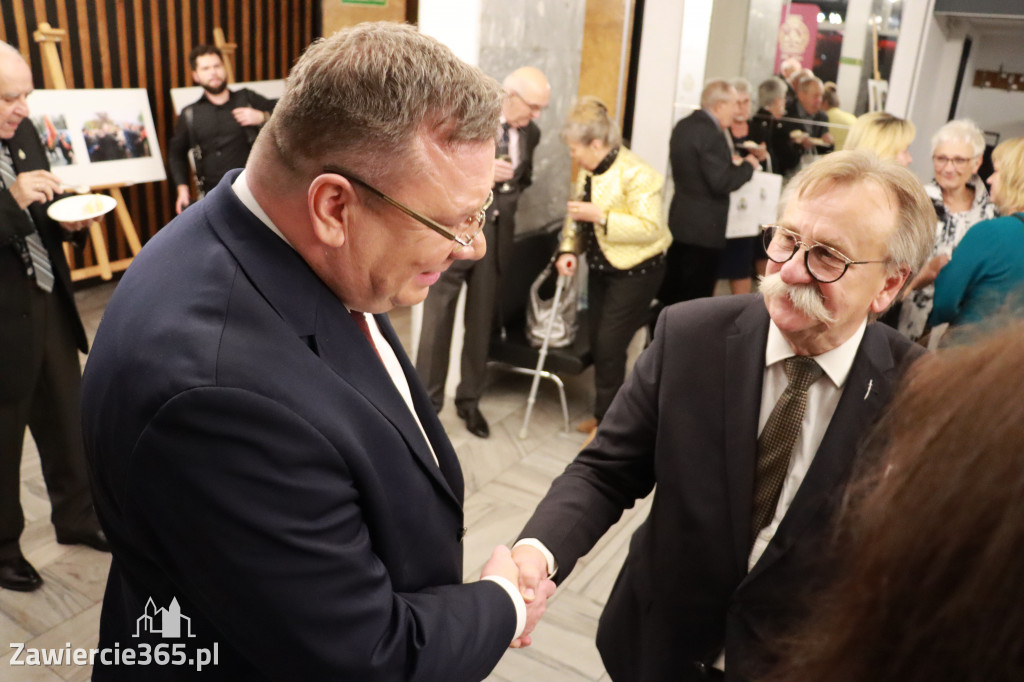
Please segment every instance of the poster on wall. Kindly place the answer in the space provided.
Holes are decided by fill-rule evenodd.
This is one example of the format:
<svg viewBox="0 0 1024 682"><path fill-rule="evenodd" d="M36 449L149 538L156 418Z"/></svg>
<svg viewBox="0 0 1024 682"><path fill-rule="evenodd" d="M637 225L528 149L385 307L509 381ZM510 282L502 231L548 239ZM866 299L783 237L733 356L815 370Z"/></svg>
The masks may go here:
<svg viewBox="0 0 1024 682"><path fill-rule="evenodd" d="M283 94L285 81L281 79L274 80L254 81L233 83L228 86L233 91L243 88L247 88L271 100L279 100ZM170 89L170 94L174 111L177 116L187 106L195 102L201 97L203 90L201 86L190 86Z"/></svg>
<svg viewBox="0 0 1024 682"><path fill-rule="evenodd" d="M817 42L817 34L819 6L815 4L795 3L788 3L781 16L777 43L776 56L773 73L779 73L782 62L790 58L796 58L804 68L814 68L815 49Z"/></svg>
<svg viewBox="0 0 1024 682"><path fill-rule="evenodd" d="M83 185L94 186L164 181L166 177L146 89L73 90L35 90L28 98L31 119L45 148L53 172L67 185Z"/></svg>

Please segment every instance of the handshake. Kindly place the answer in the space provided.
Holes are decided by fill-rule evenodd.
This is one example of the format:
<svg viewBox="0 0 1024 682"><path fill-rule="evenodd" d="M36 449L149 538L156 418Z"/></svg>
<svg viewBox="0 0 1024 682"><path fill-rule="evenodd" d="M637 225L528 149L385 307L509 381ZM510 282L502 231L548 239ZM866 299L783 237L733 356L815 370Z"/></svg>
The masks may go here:
<svg viewBox="0 0 1024 682"><path fill-rule="evenodd" d="M548 569L546 560L541 551L531 545L521 545L510 550L505 545L500 545L494 549L490 558L481 571L481 578L492 576L499 576L518 586L526 605L527 617L524 629L520 636L511 642L510 647L517 648L529 646L532 641L530 635L545 611L547 599L554 595L555 583L548 578Z"/></svg>

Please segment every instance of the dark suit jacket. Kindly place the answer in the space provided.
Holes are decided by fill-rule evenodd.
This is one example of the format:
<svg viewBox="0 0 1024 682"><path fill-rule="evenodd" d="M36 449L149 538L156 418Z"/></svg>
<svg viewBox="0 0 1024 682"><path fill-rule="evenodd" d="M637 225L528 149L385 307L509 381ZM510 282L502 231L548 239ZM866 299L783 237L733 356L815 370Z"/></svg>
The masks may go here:
<svg viewBox="0 0 1024 682"><path fill-rule="evenodd" d="M77 346L84 353L87 349L87 339L75 305L69 270L62 245L65 238L73 238L60 225L46 215L47 204L33 203L29 208L30 218L17 204L9 190L0 191L0 312L0 326L4 330L0 335L0 401L25 398L33 387L34 366L23 361L26 350L41 344L40 325L33 323L30 312L30 296L35 293L36 284L25 272L24 266L14 241L29 234L37 230L49 254L55 275L54 294L57 298L57 307L67 319ZM50 168L44 149L31 121L26 118L19 126L11 140L7 141L16 173Z"/></svg>
<svg viewBox="0 0 1024 682"><path fill-rule="evenodd" d="M669 211L669 226L675 242L720 250L726 246L725 230L728 214L729 194L751 179L754 169L748 164L733 165L729 149L723 133L705 110L698 110L676 123L670 139L670 162L673 176L674 192Z"/></svg>
<svg viewBox="0 0 1024 682"><path fill-rule="evenodd" d="M456 456L385 315L376 318L408 377L417 411L441 464L438 468L413 418L374 352L344 307L297 254L245 208L228 185L238 174L232 171L214 191L159 232L135 259L108 305L83 380L84 429L97 509L113 548L113 560L101 617L100 647L138 645L131 636L149 598L162 609L175 597L197 638L184 640L189 648L219 646L219 666L204 669L202 678L233 680L468 680L484 678L504 652L515 630L515 609L504 589L489 580L463 585L463 479ZM116 669L97 664L94 680L181 678L183 669L170 666Z"/></svg>
<svg viewBox="0 0 1024 682"><path fill-rule="evenodd" d="M495 199L491 209L488 213L487 239L488 253L485 258L491 256L492 249L497 265L498 273L505 271L510 266L515 230L515 215L521 193L532 184L532 163L534 151L540 140L541 131L533 120L518 131L519 155L520 162L515 171L513 178L509 181L510 191L506 192L498 191L503 183L496 183L494 187Z"/></svg>
<svg viewBox="0 0 1024 682"><path fill-rule="evenodd" d="M814 137L820 137L828 131L828 118L824 112L820 111L813 115L807 114L802 108L798 99L788 103L785 118L791 119L812 120L822 122L824 124L805 123L798 123L794 121L784 121L778 135L778 141L776 145L776 153L779 167L778 172L785 174L798 169L801 157L806 153L811 153L792 140L791 133L796 130L802 130ZM819 154L823 154L833 151L832 146L816 146L815 151Z"/></svg>
<svg viewBox="0 0 1024 682"><path fill-rule="evenodd" d="M903 362L922 350L882 324L869 324L847 379L846 387L811 467L778 531L758 563L748 574L757 432L769 316L759 294L698 300L667 307L658 323L654 340L615 399L593 444L582 452L554 483L521 535L540 539L555 555L560 581L626 509L657 486L650 515L631 540L629 553L602 615L597 643L610 676L616 681L686 679L693 661L712 662L725 646L729 680L752 678L768 655L762 648L799 613L798 593L822 573L816 565L832 509L847 481L859 441L887 401Z"/></svg>
<svg viewBox="0 0 1024 682"><path fill-rule="evenodd" d="M782 122L778 120L766 108L761 108L755 113L750 122L750 129L749 136L751 140L764 144L771 160L771 173L782 174L780 167L781 163L777 150L788 143Z"/></svg>

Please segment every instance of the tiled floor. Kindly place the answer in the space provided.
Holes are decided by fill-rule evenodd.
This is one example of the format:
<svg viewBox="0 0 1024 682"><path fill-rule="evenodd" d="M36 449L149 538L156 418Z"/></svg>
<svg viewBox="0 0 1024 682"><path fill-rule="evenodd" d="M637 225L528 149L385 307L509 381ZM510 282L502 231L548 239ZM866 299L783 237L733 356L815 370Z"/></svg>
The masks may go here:
<svg viewBox="0 0 1024 682"><path fill-rule="evenodd" d="M529 377L493 371L493 383L480 407L491 423L492 437L484 441L469 434L448 404L441 416L462 462L467 488L465 511L467 527L465 565L465 579L474 581L495 544L511 544L552 480L576 454L585 436L576 432L564 433L557 392L543 381L526 439L519 438L530 381ZM0 647L0 681L88 680L91 672L88 666L10 667L10 643L21 642L32 648L87 648L96 645L100 607L110 556L87 548L58 545L48 520L49 506L34 444L27 437L22 466L22 503L28 525L22 537L22 549L46 580L40 591L24 594L0 589ZM536 632L531 648L508 651L489 679L497 681L564 682L608 679L594 644L597 620L627 550L629 537L648 511L647 500L626 514L561 586ZM592 391L591 371L566 380L571 424L587 417ZM91 339L114 284L90 288L78 294L79 307ZM411 338L409 311L398 310L391 319L404 343Z"/></svg>

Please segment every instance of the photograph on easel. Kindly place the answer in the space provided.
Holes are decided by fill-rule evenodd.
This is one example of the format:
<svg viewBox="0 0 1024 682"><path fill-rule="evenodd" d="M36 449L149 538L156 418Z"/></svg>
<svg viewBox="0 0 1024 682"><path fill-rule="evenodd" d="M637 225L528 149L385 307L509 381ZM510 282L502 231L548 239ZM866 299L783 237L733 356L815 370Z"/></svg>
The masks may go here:
<svg viewBox="0 0 1024 682"><path fill-rule="evenodd" d="M28 98L35 126L46 149L52 170L65 184L94 186L156 182L166 179L147 92L143 89L75 90L35 90Z"/></svg>

